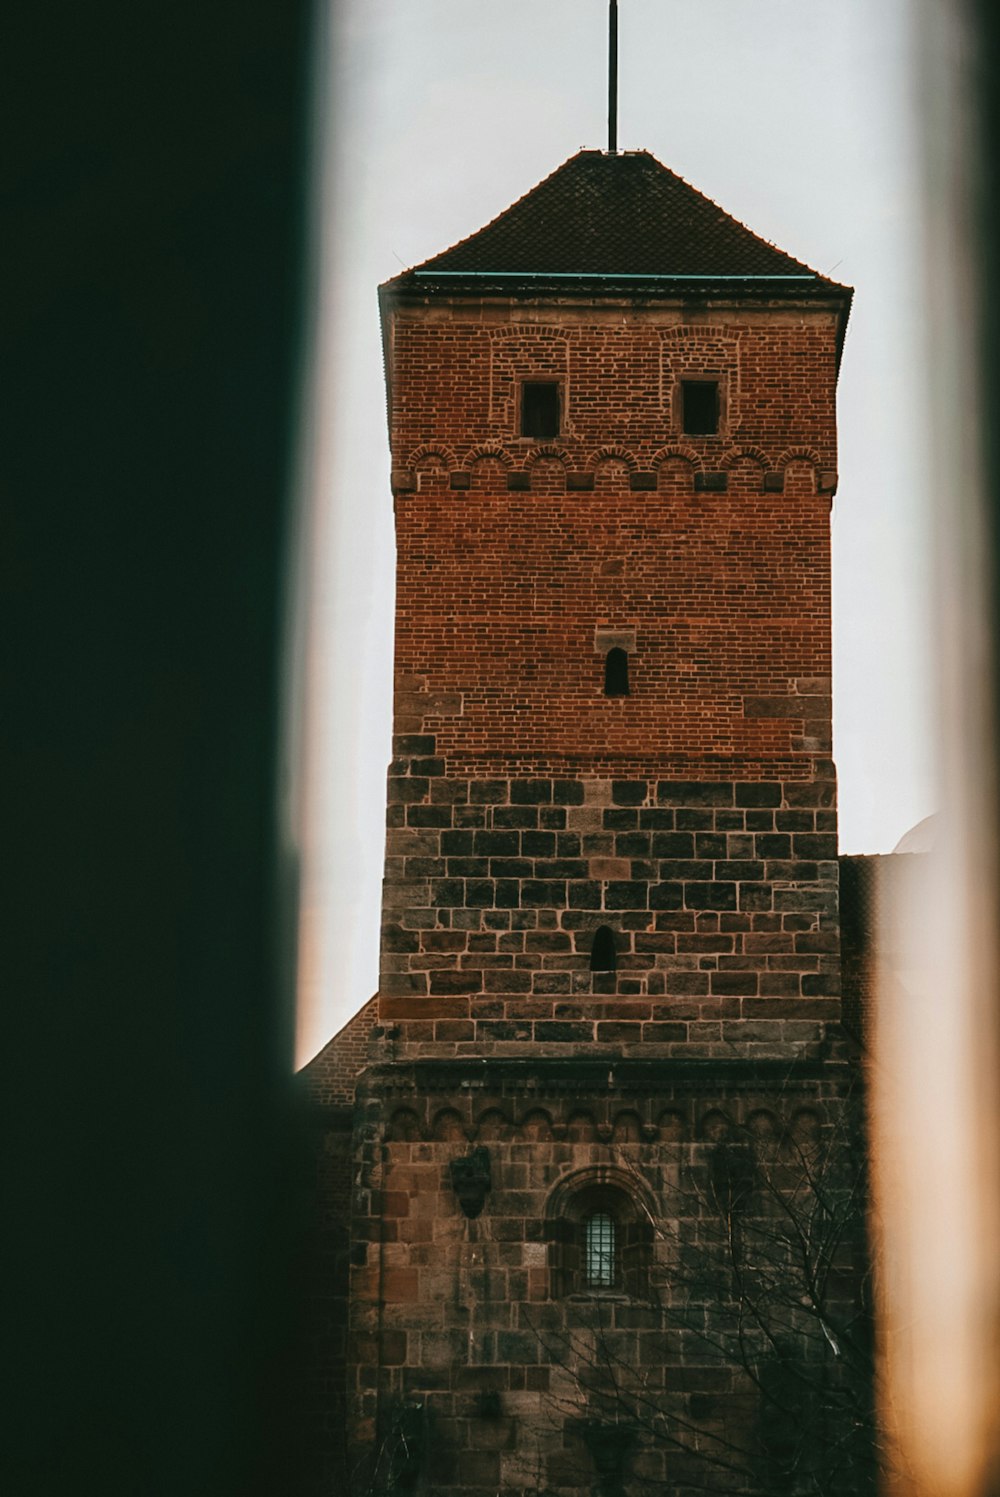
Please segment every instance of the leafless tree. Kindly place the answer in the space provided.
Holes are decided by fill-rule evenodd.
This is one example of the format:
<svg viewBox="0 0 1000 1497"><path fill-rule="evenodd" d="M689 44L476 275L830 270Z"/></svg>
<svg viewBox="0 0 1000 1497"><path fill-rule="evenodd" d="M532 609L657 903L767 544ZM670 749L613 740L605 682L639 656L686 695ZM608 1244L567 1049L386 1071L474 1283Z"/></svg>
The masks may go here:
<svg viewBox="0 0 1000 1497"><path fill-rule="evenodd" d="M769 1497L832 1497L869 1492L892 1457L876 1433L866 1177L857 1103L851 1098L830 1117L802 1108L789 1129L776 1127L774 1114L761 1109L740 1128L720 1116L715 1135L663 1162L627 1145L617 1149L616 1166L633 1174L636 1186L671 1202L668 1216L653 1225L648 1268L639 1292L633 1271L629 1294L579 1285L580 1292L534 1308L533 1323L553 1373L550 1401L567 1426L577 1430L579 1457L604 1496L663 1489L667 1472L671 1493L728 1492Z"/></svg>

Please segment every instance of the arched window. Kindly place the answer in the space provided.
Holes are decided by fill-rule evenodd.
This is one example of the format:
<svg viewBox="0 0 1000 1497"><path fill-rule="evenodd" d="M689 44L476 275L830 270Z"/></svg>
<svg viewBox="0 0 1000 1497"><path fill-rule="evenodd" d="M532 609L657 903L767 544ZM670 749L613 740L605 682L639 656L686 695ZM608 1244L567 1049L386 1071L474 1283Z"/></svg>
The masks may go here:
<svg viewBox="0 0 1000 1497"><path fill-rule="evenodd" d="M617 647L608 650L605 660L604 694L608 697L629 695L628 654L624 649Z"/></svg>
<svg viewBox="0 0 1000 1497"><path fill-rule="evenodd" d="M653 1245L653 1229L648 1210L637 1202L633 1191L613 1180L604 1168L575 1185L564 1180L552 1205L547 1225L552 1296L558 1298L576 1294L610 1293L641 1298L647 1296Z"/></svg>
<svg viewBox="0 0 1000 1497"><path fill-rule="evenodd" d="M614 1288L616 1280L616 1219L608 1212L596 1212L584 1220L584 1278L588 1289Z"/></svg>
<svg viewBox="0 0 1000 1497"><path fill-rule="evenodd" d="M590 954L590 971L595 972L615 972L617 963L617 954L614 933L607 925L602 925L595 931Z"/></svg>

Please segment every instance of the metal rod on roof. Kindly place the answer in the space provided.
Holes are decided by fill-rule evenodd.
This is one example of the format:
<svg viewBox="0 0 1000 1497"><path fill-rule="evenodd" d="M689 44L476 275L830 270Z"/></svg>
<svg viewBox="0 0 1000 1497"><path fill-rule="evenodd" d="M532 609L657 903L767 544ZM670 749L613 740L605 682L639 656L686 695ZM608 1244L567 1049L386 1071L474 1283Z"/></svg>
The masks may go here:
<svg viewBox="0 0 1000 1497"><path fill-rule="evenodd" d="M609 86L608 119L608 153L617 153L617 113L618 73L618 9L617 0L609 0L609 29L608 52Z"/></svg>

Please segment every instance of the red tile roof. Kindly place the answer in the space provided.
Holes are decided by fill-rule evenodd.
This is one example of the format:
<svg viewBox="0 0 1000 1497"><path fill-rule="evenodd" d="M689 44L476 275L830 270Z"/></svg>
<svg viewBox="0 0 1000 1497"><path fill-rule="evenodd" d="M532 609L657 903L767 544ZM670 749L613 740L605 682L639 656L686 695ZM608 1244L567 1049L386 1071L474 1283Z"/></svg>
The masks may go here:
<svg viewBox="0 0 1000 1497"><path fill-rule="evenodd" d="M520 281L564 283L567 291L576 283L616 281L639 290L658 282L708 289L714 283L752 283L770 293L849 290L825 278L750 231L647 152L610 153L581 150L481 230L391 281L390 286L433 284L441 286L493 280L514 290Z"/></svg>

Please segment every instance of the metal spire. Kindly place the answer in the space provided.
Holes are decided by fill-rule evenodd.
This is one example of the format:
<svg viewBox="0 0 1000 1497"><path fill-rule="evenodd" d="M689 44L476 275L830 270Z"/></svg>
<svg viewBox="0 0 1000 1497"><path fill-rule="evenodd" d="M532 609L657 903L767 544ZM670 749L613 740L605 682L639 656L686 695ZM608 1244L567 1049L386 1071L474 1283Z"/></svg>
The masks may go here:
<svg viewBox="0 0 1000 1497"><path fill-rule="evenodd" d="M618 38L618 9L617 0L609 0L608 65L609 82L608 87L608 153L617 153Z"/></svg>

